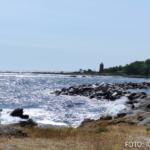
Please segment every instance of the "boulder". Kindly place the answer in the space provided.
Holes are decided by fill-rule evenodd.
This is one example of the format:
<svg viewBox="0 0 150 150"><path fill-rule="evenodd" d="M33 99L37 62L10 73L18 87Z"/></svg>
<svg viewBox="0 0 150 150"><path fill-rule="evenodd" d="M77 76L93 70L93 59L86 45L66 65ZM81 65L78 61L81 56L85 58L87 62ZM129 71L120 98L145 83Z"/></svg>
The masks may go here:
<svg viewBox="0 0 150 150"><path fill-rule="evenodd" d="M32 126L37 126L37 122L36 124L32 119L30 119L26 121L21 121L19 122L21 127L27 126L34 127Z"/></svg>
<svg viewBox="0 0 150 150"><path fill-rule="evenodd" d="M0 124L0 135L10 135L19 136L17 135L22 136L27 136L27 133L22 130L13 128L13 127L5 125Z"/></svg>
<svg viewBox="0 0 150 150"><path fill-rule="evenodd" d="M18 123L11 124L11 126L18 126L23 127L28 126L32 127L37 126L37 122L36 124L32 119L30 119L26 121L21 121Z"/></svg>
<svg viewBox="0 0 150 150"><path fill-rule="evenodd" d="M82 127L86 124L90 122L94 122L95 120L94 119L86 118L85 117L84 122L83 120L79 127Z"/></svg>
<svg viewBox="0 0 150 150"><path fill-rule="evenodd" d="M118 118L120 118L126 116L126 113L119 113L117 114Z"/></svg>
<svg viewBox="0 0 150 150"><path fill-rule="evenodd" d="M137 124L140 125L150 126L150 117L149 117L145 119L139 123Z"/></svg>
<svg viewBox="0 0 150 150"><path fill-rule="evenodd" d="M14 110L13 110L10 115L13 116L19 116L23 115L23 109L18 108Z"/></svg>
<svg viewBox="0 0 150 150"><path fill-rule="evenodd" d="M11 112L10 116L17 117L19 117L23 119L29 119L29 116L27 115L23 115L23 109L18 108L16 109L15 110Z"/></svg>
<svg viewBox="0 0 150 150"><path fill-rule="evenodd" d="M121 118L119 118L115 117L115 118L107 122L108 125L113 124L123 123L134 124L139 125L143 125L145 123L145 124L147 124L142 120L144 120L150 116L150 112L143 111L139 110L140 111L136 111L136 112L132 114L128 114L125 116ZM143 124L142 122L143 122L144 122Z"/></svg>
<svg viewBox="0 0 150 150"><path fill-rule="evenodd" d="M138 109L140 109L144 111L150 112L150 100L145 99L141 99L140 101L139 99Z"/></svg>

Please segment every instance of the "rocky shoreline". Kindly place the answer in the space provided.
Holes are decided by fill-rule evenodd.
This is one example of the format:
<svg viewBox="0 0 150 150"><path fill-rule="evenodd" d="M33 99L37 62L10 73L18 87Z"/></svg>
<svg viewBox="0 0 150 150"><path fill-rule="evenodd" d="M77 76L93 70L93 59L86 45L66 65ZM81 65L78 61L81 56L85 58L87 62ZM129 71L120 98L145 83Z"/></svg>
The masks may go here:
<svg viewBox="0 0 150 150"><path fill-rule="evenodd" d="M131 83L125 83L121 84L117 83L101 84L95 84L72 86L68 88L64 88L59 91L58 90L51 93L52 94L58 95L62 95L77 96L77 95L89 97L91 99L96 98L94 99L101 100L101 101L105 99L105 100L114 101L119 98L123 96L125 96L129 99L126 103L130 108L130 110L125 109L118 113L116 117L112 118L111 116L102 117L96 121L101 120L99 121L104 122L103 120L109 124L114 124L122 122L126 123L137 124L141 125L140 124L144 125L149 123L150 125L150 117L149 119L150 113L150 94L148 94L144 92L137 92L133 93L129 91L126 90L131 89L150 89L150 82L134 83L129 82ZM95 122L95 120L91 119L88 118L83 121L80 126L82 126L87 123ZM144 123L140 122L143 121L148 118L148 122L147 119ZM138 115L136 113L140 112ZM110 120L108 121L105 120Z"/></svg>
<svg viewBox="0 0 150 150"><path fill-rule="evenodd" d="M101 125L107 125L123 123L131 124L144 125L150 125L150 94L148 94L144 92L137 92L133 93L129 91L126 90L131 89L150 89L150 83L146 82L138 83L133 83L129 82L131 83L125 83L121 84L117 83L101 84L95 84L72 86L68 88L64 88L59 91L55 91L50 94L60 95L64 95L77 96L77 95L89 97L91 99L95 98L96 99L102 101L102 100L115 101L116 99L120 99L120 97L124 96L128 97L128 101L124 102L131 108L129 110L125 109L118 113L116 117L108 116L103 116L96 120L88 118L87 118L83 121L79 127L79 128L84 126L88 124L95 126L96 124ZM10 116L15 117L19 117L23 119L26 119L26 121L21 121L17 123L11 124L8 127L4 125L0 125L0 135L17 135L19 134L23 136L27 136L27 134L23 131L18 129L14 129L13 126L18 126L22 127L27 126L32 126L30 127L37 126L37 124L31 119L30 119L28 115L24 115L23 113L23 109L18 108L16 109L10 113Z"/></svg>
<svg viewBox="0 0 150 150"><path fill-rule="evenodd" d="M17 123L6 125L0 124L0 135L6 136L10 135L17 136L22 136L26 137L27 135L27 133L20 129L13 128L17 126L19 127L23 127L28 126L33 127L37 125L31 118L30 120L28 115L23 115L23 109L18 108L14 110L10 113L10 116L14 117L18 117L22 119L26 119L26 121L21 121ZM3 111L2 108L0 111Z"/></svg>

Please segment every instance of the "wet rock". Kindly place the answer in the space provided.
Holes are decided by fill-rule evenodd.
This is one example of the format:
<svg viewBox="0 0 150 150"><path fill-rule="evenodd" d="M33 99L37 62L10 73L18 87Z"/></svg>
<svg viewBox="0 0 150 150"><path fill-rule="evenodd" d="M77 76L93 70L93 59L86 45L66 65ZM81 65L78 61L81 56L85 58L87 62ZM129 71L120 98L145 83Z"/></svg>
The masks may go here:
<svg viewBox="0 0 150 150"><path fill-rule="evenodd" d="M17 117L19 117L23 119L28 119L30 117L27 115L23 115L23 109L18 108L16 109L15 110L11 112L10 116Z"/></svg>
<svg viewBox="0 0 150 150"><path fill-rule="evenodd" d="M90 99L92 99L96 96L94 95L89 96Z"/></svg>
<svg viewBox="0 0 150 150"><path fill-rule="evenodd" d="M118 99L122 96L126 96L131 101L128 103L133 104L134 104L134 101L138 99L142 99L146 98L150 100L150 93L148 96L146 93L142 92L131 93L130 91L124 91L128 89L145 88L150 88L150 84L148 83L142 82L144 83L124 83L120 84L116 83L102 84L98 85L100 84L91 85L93 84L85 85L87 84L83 85L73 86L68 88L64 88L60 91L55 91L54 93L57 95L69 95L73 96L76 95L80 95L85 96L91 98L95 98L100 99L101 96L101 99L114 100Z"/></svg>
<svg viewBox="0 0 150 150"><path fill-rule="evenodd" d="M133 104L133 101L127 101L126 104Z"/></svg>
<svg viewBox="0 0 150 150"><path fill-rule="evenodd" d="M34 127L32 126L37 126L37 122L36 124L32 119L30 119L26 121L20 121L20 126L22 127L27 126Z"/></svg>
<svg viewBox="0 0 150 150"><path fill-rule="evenodd" d="M135 107L133 103L131 107L133 110Z"/></svg>
<svg viewBox="0 0 150 150"><path fill-rule="evenodd" d="M19 118L22 114L23 116L23 109L18 108L16 109L13 111L12 111L10 115L13 116L19 116Z"/></svg>
<svg viewBox="0 0 150 150"><path fill-rule="evenodd" d="M58 90L53 93L58 96L59 94L60 96L61 91L58 91Z"/></svg>
<svg viewBox="0 0 150 150"><path fill-rule="evenodd" d="M117 92L115 92L111 95L115 97L117 94Z"/></svg>
<svg viewBox="0 0 150 150"><path fill-rule="evenodd" d="M138 98L144 94L141 92L137 92L135 96L134 97L134 98Z"/></svg>
<svg viewBox="0 0 150 150"><path fill-rule="evenodd" d="M29 119L29 115L22 115L21 118L24 119Z"/></svg>
<svg viewBox="0 0 150 150"><path fill-rule="evenodd" d="M11 126L18 126L23 127L28 126L32 127L37 126L37 123L35 122L31 119L30 119L26 121L21 121L17 123L11 124Z"/></svg>
<svg viewBox="0 0 150 150"><path fill-rule="evenodd" d="M136 95L136 93L132 93L130 94L128 95L130 96L127 96L129 100L133 100L135 95Z"/></svg>

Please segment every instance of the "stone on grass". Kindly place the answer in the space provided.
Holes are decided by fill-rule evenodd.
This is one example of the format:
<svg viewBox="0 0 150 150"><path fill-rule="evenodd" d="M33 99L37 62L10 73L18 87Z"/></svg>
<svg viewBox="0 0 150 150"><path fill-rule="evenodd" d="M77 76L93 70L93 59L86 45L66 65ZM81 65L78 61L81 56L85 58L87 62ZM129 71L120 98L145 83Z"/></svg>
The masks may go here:
<svg viewBox="0 0 150 150"><path fill-rule="evenodd" d="M13 127L5 125L0 124L0 135L8 135L21 136L25 136L26 138L27 134L27 133L22 130L13 128Z"/></svg>
<svg viewBox="0 0 150 150"><path fill-rule="evenodd" d="M138 124L139 125L141 125L150 126L150 117L149 117L145 119Z"/></svg>

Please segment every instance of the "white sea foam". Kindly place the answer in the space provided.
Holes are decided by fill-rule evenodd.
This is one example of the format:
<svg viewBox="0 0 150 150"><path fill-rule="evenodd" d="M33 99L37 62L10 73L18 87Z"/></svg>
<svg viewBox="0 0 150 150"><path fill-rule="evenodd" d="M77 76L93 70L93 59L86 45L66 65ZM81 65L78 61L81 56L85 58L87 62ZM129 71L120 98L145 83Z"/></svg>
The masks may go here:
<svg viewBox="0 0 150 150"><path fill-rule="evenodd" d="M108 114L114 117L115 116L116 116L118 112L126 108L127 110L127 105L126 107L125 102L129 99L126 97L121 97L121 98L114 101L109 101L107 105L107 109L105 113L105 115L109 115Z"/></svg>
<svg viewBox="0 0 150 150"><path fill-rule="evenodd" d="M47 125L60 126L67 126L67 124L59 122L55 122L50 120L37 120L37 123L46 124Z"/></svg>

